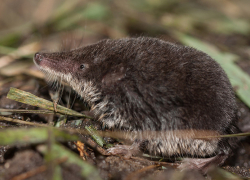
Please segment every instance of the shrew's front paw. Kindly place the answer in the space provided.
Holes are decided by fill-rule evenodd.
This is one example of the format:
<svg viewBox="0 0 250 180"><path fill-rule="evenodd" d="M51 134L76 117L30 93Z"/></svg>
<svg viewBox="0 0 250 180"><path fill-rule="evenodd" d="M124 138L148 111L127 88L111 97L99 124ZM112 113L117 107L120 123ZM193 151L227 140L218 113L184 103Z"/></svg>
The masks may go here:
<svg viewBox="0 0 250 180"><path fill-rule="evenodd" d="M116 146L109 149L108 148L108 153L112 154L113 155L123 155L125 159L130 159L133 155L135 156L141 154L140 147L140 142L134 142L131 146L125 145L116 145Z"/></svg>
<svg viewBox="0 0 250 180"><path fill-rule="evenodd" d="M124 156L125 159L130 159L132 157L133 153L132 150L133 152L133 148L130 147L132 146L122 145L115 145L117 146L108 149L108 153L112 155L120 155Z"/></svg>

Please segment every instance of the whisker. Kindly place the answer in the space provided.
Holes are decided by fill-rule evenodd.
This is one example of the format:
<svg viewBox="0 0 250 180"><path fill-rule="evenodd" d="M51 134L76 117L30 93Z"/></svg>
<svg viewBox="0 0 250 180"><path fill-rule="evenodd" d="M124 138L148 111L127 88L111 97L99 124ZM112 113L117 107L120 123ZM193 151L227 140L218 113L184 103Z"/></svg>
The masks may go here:
<svg viewBox="0 0 250 180"><path fill-rule="evenodd" d="M74 98L71 105L70 109L72 109L73 105L74 104L77 97L77 94L73 93L75 94L74 97Z"/></svg>

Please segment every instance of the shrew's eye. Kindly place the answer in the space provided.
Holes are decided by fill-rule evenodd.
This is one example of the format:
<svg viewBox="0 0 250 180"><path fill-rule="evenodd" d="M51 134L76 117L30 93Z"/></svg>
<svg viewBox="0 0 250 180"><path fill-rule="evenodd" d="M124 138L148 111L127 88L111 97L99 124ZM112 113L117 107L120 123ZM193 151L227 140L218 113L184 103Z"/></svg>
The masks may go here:
<svg viewBox="0 0 250 180"><path fill-rule="evenodd" d="M84 69L85 67L85 65L83 63L81 66L80 64L80 69Z"/></svg>

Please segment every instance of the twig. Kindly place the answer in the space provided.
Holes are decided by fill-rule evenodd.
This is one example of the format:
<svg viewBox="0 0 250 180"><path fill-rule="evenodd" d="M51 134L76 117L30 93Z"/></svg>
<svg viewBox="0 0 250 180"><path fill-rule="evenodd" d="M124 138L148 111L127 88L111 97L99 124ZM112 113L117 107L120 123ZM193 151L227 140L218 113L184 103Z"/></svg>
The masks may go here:
<svg viewBox="0 0 250 180"><path fill-rule="evenodd" d="M207 136L203 133L200 137L198 131L194 136L188 137L186 138L201 139L220 138L236 137L245 136L250 136L250 132L234 134L224 135L211 136ZM49 125L36 123L19 120L14 119L1 116L0 117L0 121L7 121L9 122L22 124L34 126L46 127L50 127ZM113 138L124 139L124 132L110 132L96 131L99 135L103 137L108 136ZM89 134L86 130L82 129L65 129L61 128L53 127L54 128L72 133L79 133L88 135ZM140 137L148 137L149 134L153 136L151 137L159 135L158 133L160 133L161 136L162 134L163 136L164 132L152 132L142 131L144 132L139 132L138 137L140 134ZM187 131L183 131L185 132L176 132L176 136L180 135L180 137L183 137ZM136 133L135 136L133 135L135 137L136 137ZM129 135L128 138L130 137ZM166 133L168 133L167 131Z"/></svg>
<svg viewBox="0 0 250 180"><path fill-rule="evenodd" d="M86 144L90 146L90 147L94 149L98 152L103 155L110 155L106 150L101 147L94 141L92 139L88 138L86 141Z"/></svg>
<svg viewBox="0 0 250 180"><path fill-rule="evenodd" d="M1 116L0 117L0 121L9 121L7 122L22 124L34 126L45 127L50 127L48 125L44 124L42 124L30 122L19 120L14 119Z"/></svg>
<svg viewBox="0 0 250 180"><path fill-rule="evenodd" d="M148 159L144 157L140 158L142 157L133 157L133 156L130 158L138 161L146 162L147 161L153 163L154 165L163 166L171 167L176 168L180 165L179 164L175 162L175 163L166 162L154 161Z"/></svg>
<svg viewBox="0 0 250 180"><path fill-rule="evenodd" d="M138 170L129 174L125 179L125 180L138 179L137 177L142 173L151 169L153 169L161 166L159 165L151 165L149 166L148 166L144 168Z"/></svg>
<svg viewBox="0 0 250 180"><path fill-rule="evenodd" d="M15 119L2 116L0 116L0 121L6 121L8 122L21 124L33 126L44 127L52 127L50 126L46 124L42 124L31 122L29 122L21 120L17 120ZM124 138L124 135L122 133L116 132L109 132L97 131L99 135L104 137L107 136L115 138ZM54 128L59 130L63 130L71 133L78 133L86 135L89 135L88 131L83 129L67 129L55 127L52 128Z"/></svg>
<svg viewBox="0 0 250 180"><path fill-rule="evenodd" d="M48 168L48 166L46 165L42 165L42 166L35 168L29 171L16 176L11 179L12 180L23 180L31 177L35 175L43 172L47 170ZM65 157L55 160L54 164L55 163L57 165L65 162L65 160L66 162L68 158L66 157Z"/></svg>

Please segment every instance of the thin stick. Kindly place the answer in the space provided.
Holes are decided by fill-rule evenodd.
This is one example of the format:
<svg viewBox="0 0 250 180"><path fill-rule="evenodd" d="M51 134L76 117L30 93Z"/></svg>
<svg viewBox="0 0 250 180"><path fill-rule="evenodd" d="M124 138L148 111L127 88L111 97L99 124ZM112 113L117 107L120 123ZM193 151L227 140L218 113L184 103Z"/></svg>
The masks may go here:
<svg viewBox="0 0 250 180"><path fill-rule="evenodd" d="M12 180L24 180L31 177L43 172L45 172L48 168L48 166L46 165L42 165L42 166L35 168L29 171L16 176L11 179ZM57 165L65 162L66 160L67 162L68 157L65 157L55 160L55 162L53 162Z"/></svg>
<svg viewBox="0 0 250 180"><path fill-rule="evenodd" d="M220 138L237 137L244 136L250 136L250 132L234 134L225 135L209 136L204 135L202 136L198 136L198 131L196 136L189 137L193 139L201 139ZM1 116L0 117L0 121L7 121L9 122L22 124L34 126L46 127L50 127L49 125L36 123L19 120L14 119ZM103 137L108 136L113 138L117 138L124 139L124 133L122 132L110 132L96 131L99 135ZM65 129L61 128L53 127L54 128L61 130L67 131L71 133L74 133L89 134L86 130L82 129ZM148 137L147 134L149 134L150 132L142 131L140 135L142 137L144 137L143 134L145 134L145 137ZM151 134L153 136L157 136L157 133L161 133L161 136L163 132L151 132ZM181 133L188 133L184 131L185 132L180 132L180 136L180 137L184 136ZM179 135L177 131L176 136L178 136ZM129 139L129 136L128 137Z"/></svg>
<svg viewBox="0 0 250 180"><path fill-rule="evenodd" d="M108 151L99 146L96 142L89 138L88 138L85 143L89 146L94 149L98 152L103 155L111 155L107 152Z"/></svg>
<svg viewBox="0 0 250 180"><path fill-rule="evenodd" d="M129 174L125 179L126 180L128 180L135 179L136 176L137 177L140 175L140 174L151 169L153 169L158 167L161 165L151 165L149 166L148 166L144 168L140 169ZM137 178L136 179L139 179Z"/></svg>
<svg viewBox="0 0 250 180"><path fill-rule="evenodd" d="M48 125L44 124L35 123L21 120L18 120L14 119L1 116L0 117L0 121L6 121L14 123L22 124L34 126L45 127L50 127Z"/></svg>

